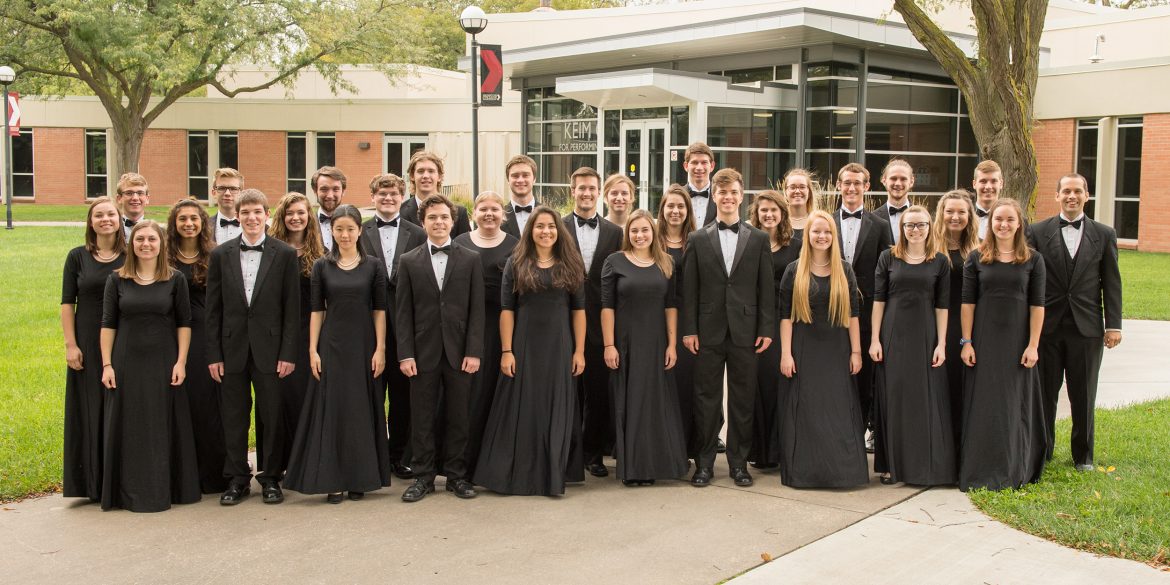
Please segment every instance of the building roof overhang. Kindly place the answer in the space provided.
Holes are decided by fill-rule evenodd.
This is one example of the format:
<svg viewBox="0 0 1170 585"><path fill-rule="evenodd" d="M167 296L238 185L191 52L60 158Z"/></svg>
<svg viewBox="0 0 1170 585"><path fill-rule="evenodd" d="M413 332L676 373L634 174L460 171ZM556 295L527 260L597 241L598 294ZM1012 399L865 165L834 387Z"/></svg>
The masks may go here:
<svg viewBox="0 0 1170 585"><path fill-rule="evenodd" d="M746 106L798 107L798 94L796 85L771 82L761 83L757 86L734 85L725 77L662 69L644 68L561 77L556 78L556 93L601 108L628 108L685 105L699 101Z"/></svg>

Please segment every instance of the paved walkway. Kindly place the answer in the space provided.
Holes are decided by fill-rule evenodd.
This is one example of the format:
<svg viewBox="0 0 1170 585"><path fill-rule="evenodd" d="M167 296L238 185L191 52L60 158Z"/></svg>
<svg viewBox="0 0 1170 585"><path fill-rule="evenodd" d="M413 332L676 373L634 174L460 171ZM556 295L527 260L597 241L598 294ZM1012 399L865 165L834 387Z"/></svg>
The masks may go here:
<svg viewBox="0 0 1170 585"><path fill-rule="evenodd" d="M404 481L360 501L328 506L321 497L289 494L284 505L264 506L256 495L235 508L219 507L215 496L159 514L103 513L97 506L53 496L2 506L0 514L0 582L9 583L160 583L280 582L287 583L584 583L716 583L758 566L764 553L777 559L739 577L737 583L867 582L919 582L1100 581L1170 583L1170 576L1133 562L1099 558L1035 539L980 517L958 491L881 486L874 477L865 489L796 491L781 486L777 475L756 473L756 487L735 488L722 465L712 488L696 489L681 481L645 488L624 488L615 478L591 479L559 498L507 497L488 493L468 502L441 491L414 505L400 502ZM1155 340L1170 339L1170 323L1127 322L1125 343L1107 354L1101 401L1109 405L1170 393L1170 363L1157 359Z"/></svg>

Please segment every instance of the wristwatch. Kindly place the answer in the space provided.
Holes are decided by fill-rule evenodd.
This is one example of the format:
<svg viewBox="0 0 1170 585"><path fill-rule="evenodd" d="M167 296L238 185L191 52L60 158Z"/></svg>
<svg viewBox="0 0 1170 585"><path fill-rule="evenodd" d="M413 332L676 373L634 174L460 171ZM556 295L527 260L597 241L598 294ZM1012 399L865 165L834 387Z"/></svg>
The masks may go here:
<svg viewBox="0 0 1170 585"><path fill-rule="evenodd" d="M959 342L960 346L972 343L972 339L962 338L960 338Z"/></svg>

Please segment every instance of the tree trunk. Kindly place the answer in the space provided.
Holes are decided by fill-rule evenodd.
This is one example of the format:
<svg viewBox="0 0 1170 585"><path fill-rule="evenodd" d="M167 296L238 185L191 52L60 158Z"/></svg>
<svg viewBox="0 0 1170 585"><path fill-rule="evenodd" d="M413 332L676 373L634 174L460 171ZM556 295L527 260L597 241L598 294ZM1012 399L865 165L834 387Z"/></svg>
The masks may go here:
<svg viewBox="0 0 1170 585"><path fill-rule="evenodd" d="M145 128L142 118L124 110L116 113L111 111L113 139L117 149L116 156L109 160L112 165L111 176L118 177L127 172L138 172L140 155Z"/></svg>

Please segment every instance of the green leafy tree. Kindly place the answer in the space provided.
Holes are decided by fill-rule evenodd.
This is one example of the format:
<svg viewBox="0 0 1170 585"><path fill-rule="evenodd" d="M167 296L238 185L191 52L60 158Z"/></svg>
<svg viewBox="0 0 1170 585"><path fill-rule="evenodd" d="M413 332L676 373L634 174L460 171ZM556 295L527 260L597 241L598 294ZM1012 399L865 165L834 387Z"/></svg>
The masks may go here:
<svg viewBox="0 0 1170 585"><path fill-rule="evenodd" d="M398 26L395 15L401 4L380 0L7 0L0 4L0 62L13 64L19 76L17 89L27 94L62 95L85 90L97 97L110 117L117 155L113 160L115 174L137 170L143 134L153 121L180 98L211 87L229 97L292 83L300 72L311 68L319 71L334 89L350 87L341 76L337 54L378 55L371 63L384 63L388 76L397 72L390 64L411 62L420 52L408 34L386 34ZM232 67L245 64L272 70L270 77L253 85L238 85L232 79Z"/></svg>

